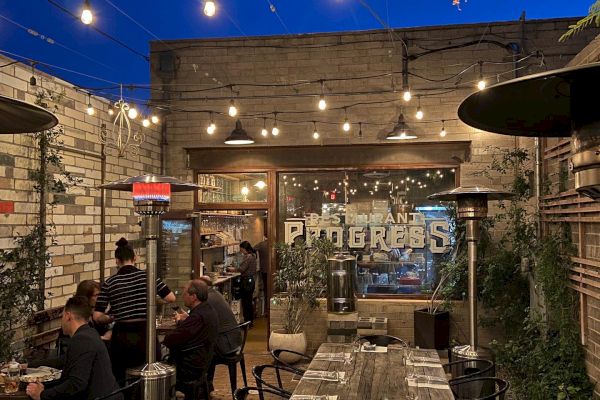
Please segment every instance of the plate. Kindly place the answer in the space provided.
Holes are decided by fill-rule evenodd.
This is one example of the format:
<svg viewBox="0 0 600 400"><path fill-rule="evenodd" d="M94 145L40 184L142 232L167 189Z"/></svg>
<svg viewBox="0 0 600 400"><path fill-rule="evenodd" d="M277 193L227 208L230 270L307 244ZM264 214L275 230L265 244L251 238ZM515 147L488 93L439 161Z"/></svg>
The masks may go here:
<svg viewBox="0 0 600 400"><path fill-rule="evenodd" d="M54 380L59 379L62 371L49 367L40 367L38 368L27 368L26 374L20 376L20 380L27 383L34 382L46 382Z"/></svg>

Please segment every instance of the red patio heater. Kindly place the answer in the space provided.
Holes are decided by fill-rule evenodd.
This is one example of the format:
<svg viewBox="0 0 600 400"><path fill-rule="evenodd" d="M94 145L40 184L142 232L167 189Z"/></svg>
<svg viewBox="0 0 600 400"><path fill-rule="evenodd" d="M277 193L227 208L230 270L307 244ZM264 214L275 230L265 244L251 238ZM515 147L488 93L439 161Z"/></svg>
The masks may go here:
<svg viewBox="0 0 600 400"><path fill-rule="evenodd" d="M139 389L136 393L136 399L143 399L158 400L175 399L175 367L156 361L156 286L157 250L160 216L169 210L171 193L197 190L198 185L182 182L173 177L149 174L129 178L102 185L100 188L122 191L128 191L133 193L134 209L136 213L142 217L142 232L145 238L146 244L147 288L147 304L148 308L146 328L147 332L146 365L126 371L128 376L140 379Z"/></svg>

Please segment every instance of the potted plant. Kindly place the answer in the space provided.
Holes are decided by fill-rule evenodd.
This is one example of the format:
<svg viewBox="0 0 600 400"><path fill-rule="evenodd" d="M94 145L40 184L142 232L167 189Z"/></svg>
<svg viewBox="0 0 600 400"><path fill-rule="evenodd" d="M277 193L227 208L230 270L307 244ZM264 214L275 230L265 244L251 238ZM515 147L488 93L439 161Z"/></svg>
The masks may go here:
<svg viewBox="0 0 600 400"><path fill-rule="evenodd" d="M414 334L415 346L431 349L446 349L449 345L449 311L443 308L449 303L445 301L438 301L436 305L437 297L442 293L442 289L449 278L450 273L443 273L432 295L427 307L422 309L416 309L414 312Z"/></svg>
<svg viewBox="0 0 600 400"><path fill-rule="evenodd" d="M275 278L275 287L279 292L273 299L273 303L283 307L283 328L272 331L269 340L269 346L271 350L280 349L292 350L301 353L305 353L307 345L306 336L303 330L304 323L311 313L319 307L319 299L324 295L326 284L327 258L333 254L334 246L329 240L315 239L309 248L303 240L290 245L283 243L277 244L278 268L274 274ZM296 362L299 358L290 357L283 360L287 362ZM285 357L290 355L284 353Z"/></svg>

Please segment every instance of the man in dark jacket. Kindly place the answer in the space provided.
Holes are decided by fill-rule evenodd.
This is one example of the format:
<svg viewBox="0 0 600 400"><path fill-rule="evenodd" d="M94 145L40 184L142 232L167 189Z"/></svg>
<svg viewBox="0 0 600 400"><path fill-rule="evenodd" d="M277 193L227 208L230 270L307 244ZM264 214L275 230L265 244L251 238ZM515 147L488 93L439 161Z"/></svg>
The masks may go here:
<svg viewBox="0 0 600 400"><path fill-rule="evenodd" d="M197 382L202 380L204 374L206 374L211 361L218 333L219 319L216 312L208 302L208 287L202 280L193 280L186 285L183 291L184 305L190 309L189 315L180 311L175 316L177 323L176 328L167 335L162 343L170 349L171 354L177 368L177 388L184 393L187 399L195 399L194 393L197 393ZM207 399L208 394L204 394Z"/></svg>
<svg viewBox="0 0 600 400"><path fill-rule="evenodd" d="M87 298L80 296L69 298L66 304L62 316L62 329L65 334L71 337L61 377L56 384L46 388L42 383L30 383L26 389L27 394L34 400L89 400L108 395L119 388L112 372L110 359L106 347L95 329L91 328L88 324L92 311ZM119 393L108 398L110 400L122 400L123 396Z"/></svg>
<svg viewBox="0 0 600 400"><path fill-rule="evenodd" d="M231 309L230 305L225 299L222 294L213 288L208 287L208 302L216 312L219 317L219 326L218 330L219 334L216 342L215 355L208 371L209 388L213 387L212 383L215 371L216 363L220 357L236 352L241 347L242 341L241 331L237 329L238 323ZM209 277L205 276L200 278L208 284L212 283Z"/></svg>

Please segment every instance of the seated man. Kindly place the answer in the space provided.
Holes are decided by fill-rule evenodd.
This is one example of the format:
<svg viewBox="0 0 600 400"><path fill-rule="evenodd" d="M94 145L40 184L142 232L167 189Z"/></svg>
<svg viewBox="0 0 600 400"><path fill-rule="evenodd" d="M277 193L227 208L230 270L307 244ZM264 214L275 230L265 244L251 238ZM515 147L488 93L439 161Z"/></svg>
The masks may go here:
<svg viewBox="0 0 600 400"><path fill-rule="evenodd" d="M219 334L216 342L215 355L208 371L208 376L209 386L212 392L213 386L212 382L214 377L216 363L219 357L229 354L238 350L242 343L242 338L240 330L234 329L238 324L229 304L220 292L209 286L208 293L208 302L218 314L219 318L219 326L218 330ZM209 285L213 285L210 279L207 275L200 278Z"/></svg>
<svg viewBox="0 0 600 400"><path fill-rule="evenodd" d="M196 381L201 381L206 373L211 362L212 356L218 333L219 320L217 314L207 301L208 297L208 287L203 281L193 280L186 285L183 291L183 299L185 306L190 309L189 315L180 311L175 316L177 323L176 328L165 336L163 343L171 351L171 358L175 363L177 370L177 389L184 393L186 399L197 399L194 393L198 394L197 390L199 386ZM204 395L208 399L208 392Z"/></svg>
<svg viewBox="0 0 600 400"><path fill-rule="evenodd" d="M63 311L61 324L63 332L71 338L68 347L63 371L57 383L51 387L47 388L41 383L31 383L26 387L26 392L33 400L86 400L108 395L119 388L112 372L110 359L106 348L95 329L88 325L92 311L87 298L76 295L68 300ZM123 400L123 395L119 393L106 399L108 400Z"/></svg>

